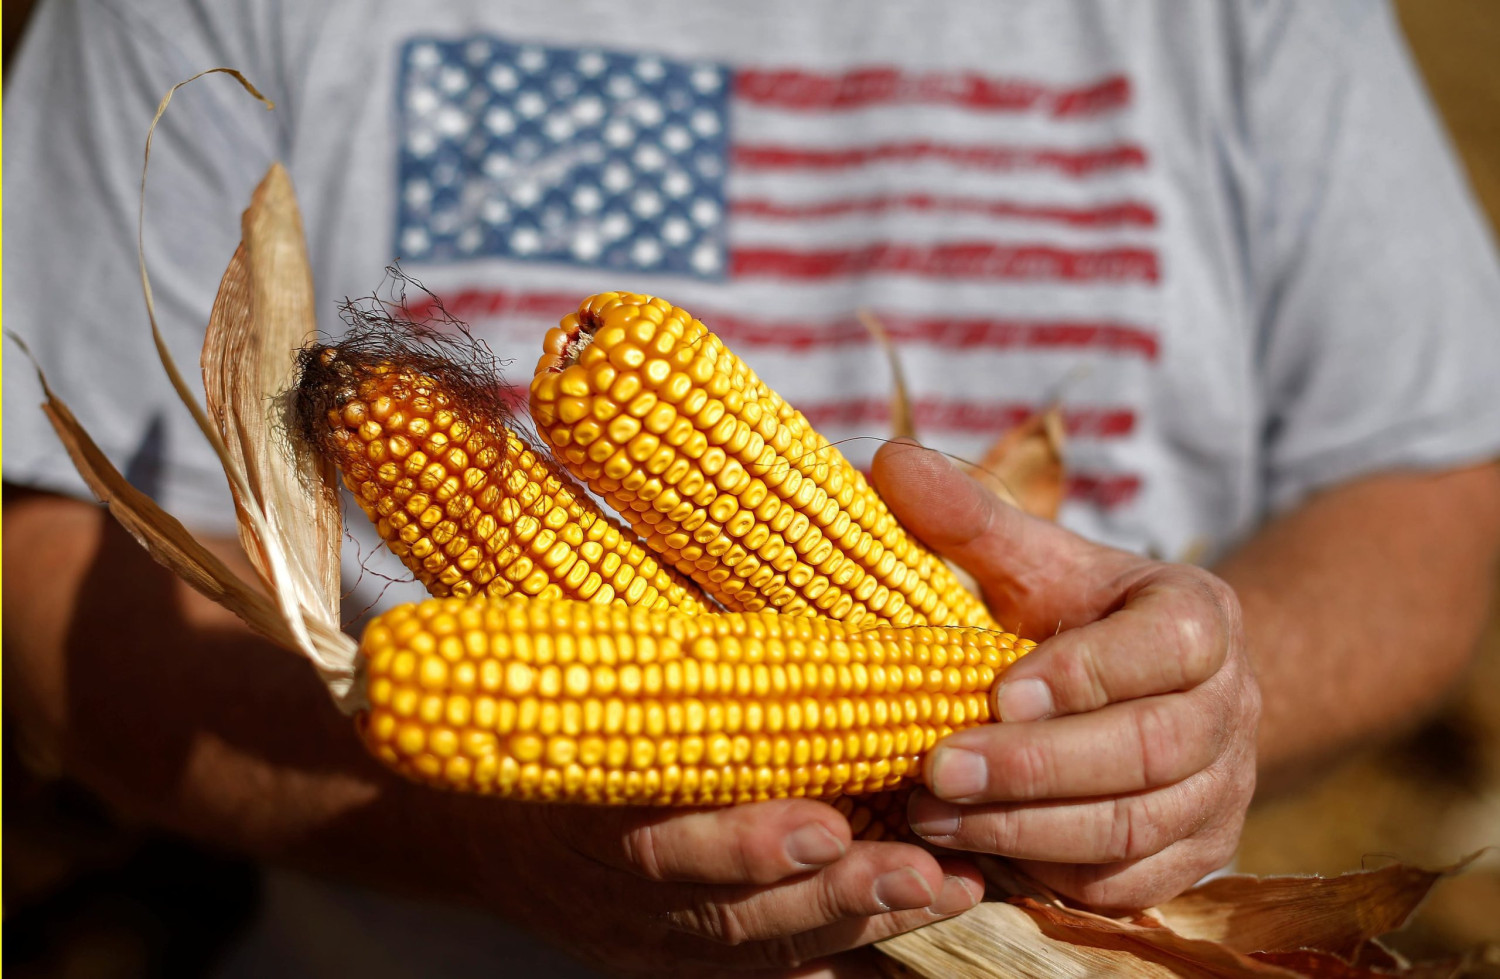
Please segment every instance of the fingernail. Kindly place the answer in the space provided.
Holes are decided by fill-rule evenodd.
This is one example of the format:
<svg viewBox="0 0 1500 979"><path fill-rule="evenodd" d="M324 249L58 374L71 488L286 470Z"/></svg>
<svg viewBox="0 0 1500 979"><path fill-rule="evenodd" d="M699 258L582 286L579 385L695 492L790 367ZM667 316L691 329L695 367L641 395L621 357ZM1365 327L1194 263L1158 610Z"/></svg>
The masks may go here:
<svg viewBox="0 0 1500 979"><path fill-rule="evenodd" d="M786 854L793 862L807 866L823 866L839 860L845 854L845 844L821 823L812 823L799 828L787 837L784 845Z"/></svg>
<svg viewBox="0 0 1500 979"><path fill-rule="evenodd" d="M1051 716L1054 711L1053 700L1048 686L1042 679L1026 678L1007 683L1002 683L997 692L996 699L997 712L1002 722L1022 722L1039 720Z"/></svg>
<svg viewBox="0 0 1500 979"><path fill-rule="evenodd" d="M942 916L956 914L969 909L978 903L979 896L970 890L970 885L963 878L955 876L946 876L939 897L927 908L931 914Z"/></svg>
<svg viewBox="0 0 1500 979"><path fill-rule="evenodd" d="M957 748L939 748L934 752L931 770L930 788L936 795L950 799L961 799L980 794L988 785L986 760L982 756L974 752Z"/></svg>
<svg viewBox="0 0 1500 979"><path fill-rule="evenodd" d="M874 883L874 896L877 902L887 910L904 910L931 906L935 899L934 893L923 877L913 867L905 867L882 874Z"/></svg>
<svg viewBox="0 0 1500 979"><path fill-rule="evenodd" d="M915 832L924 837L948 837L957 833L961 822L961 808L937 799L927 793L922 793L910 803L908 815L910 825Z"/></svg>

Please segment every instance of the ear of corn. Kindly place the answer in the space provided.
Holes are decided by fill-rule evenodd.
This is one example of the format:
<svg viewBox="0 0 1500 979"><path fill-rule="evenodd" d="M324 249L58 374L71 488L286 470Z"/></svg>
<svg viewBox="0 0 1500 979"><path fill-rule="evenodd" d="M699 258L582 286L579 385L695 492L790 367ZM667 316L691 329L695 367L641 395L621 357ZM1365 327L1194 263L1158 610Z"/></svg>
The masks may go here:
<svg viewBox="0 0 1500 979"><path fill-rule="evenodd" d="M906 532L857 470L699 321L663 300L627 293L605 293L591 298L549 334L529 393L533 419L564 465L618 510L657 553L731 610L819 614L855 625L958 625L999 630L982 603L964 588L944 564Z"/></svg>
<svg viewBox="0 0 1500 979"><path fill-rule="evenodd" d="M361 647L370 708L359 724L363 738L378 759L411 778L441 786L526 800L662 805L733 804L786 796L822 797L877 792L909 784L919 776L922 756L941 736L990 719L988 691L998 673L1032 644L995 631L927 627L855 629L836 620L765 613L678 612L515 597L500 601L433 600L392 610L367 627ZM853 814L858 802L841 802Z"/></svg>
<svg viewBox="0 0 1500 979"><path fill-rule="evenodd" d="M369 363L326 347L314 355L322 370L306 370L303 383L335 387L308 400L328 407L304 424L321 426L314 438L335 461L344 481L389 548L434 596L521 594L546 598L572 598L696 612L704 607L697 588L660 563L629 530L600 511L596 504L549 460L537 454L502 423L459 401L438 377L394 364Z"/></svg>

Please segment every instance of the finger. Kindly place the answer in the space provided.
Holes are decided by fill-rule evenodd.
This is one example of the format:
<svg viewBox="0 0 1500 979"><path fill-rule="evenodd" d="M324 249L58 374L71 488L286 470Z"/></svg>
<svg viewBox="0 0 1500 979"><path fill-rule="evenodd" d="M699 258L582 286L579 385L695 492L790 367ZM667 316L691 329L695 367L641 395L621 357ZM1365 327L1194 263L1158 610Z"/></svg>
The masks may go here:
<svg viewBox="0 0 1500 979"><path fill-rule="evenodd" d="M938 861L924 849L908 844L855 841L844 859L802 878L754 888L715 886L698 887L686 891L687 902L665 912L670 927L732 946L797 934L851 918L862 917L930 906L942 889L944 874Z"/></svg>
<svg viewBox="0 0 1500 979"><path fill-rule="evenodd" d="M1230 830L1202 834L1181 840L1148 858L1111 864L1089 865L1016 860L1017 868L1061 895L1100 911L1119 913L1155 906L1173 898L1209 874L1223 869L1233 860L1239 831L1237 826Z"/></svg>
<svg viewBox="0 0 1500 979"><path fill-rule="evenodd" d="M668 935L665 943L675 956L687 961L730 965L738 969L763 969L794 970L810 966L816 976L818 969L831 969L834 976L850 974L835 967L840 960L828 961L829 957L962 913L977 904L984 894L983 876L972 866L960 861L945 861L940 865L941 883L932 904L921 908L852 916L798 932L769 935L761 939L732 942L689 930Z"/></svg>
<svg viewBox="0 0 1500 979"><path fill-rule="evenodd" d="M1127 590L1123 607L1098 621L1054 636L1007 670L994 693L992 708L1003 722L1018 722L1095 710L1109 703L1188 689L1207 680L1223 667L1238 633L1239 606L1230 586L1207 572L1182 566L1159 565Z"/></svg>
<svg viewBox="0 0 1500 979"><path fill-rule="evenodd" d="M984 725L949 735L924 760L924 779L932 794L947 801L968 804L1086 797L1142 791L1175 783L1209 766L1223 752L1229 732L1228 711L1221 698L1198 691L1115 703L1096 711L1033 723Z"/></svg>
<svg viewBox="0 0 1500 979"><path fill-rule="evenodd" d="M845 855L851 842L848 822L831 806L810 800L783 799L704 811L597 807L559 808L556 818L546 821L554 833L574 851L607 866L624 870L649 880L733 884L768 884L834 863Z"/></svg>
<svg viewBox="0 0 1500 979"><path fill-rule="evenodd" d="M1098 602L1114 600L1113 591L1104 599L1101 583L1113 580L1128 566L1145 563L1135 556L1091 543L1051 522L1038 519L1004 503L941 454L904 440L883 445L873 461L872 477L882 497L900 522L932 549L959 564L982 584L986 599L1009 628L1053 631L1054 627L1069 628L1098 618L1106 611Z"/></svg>
<svg viewBox="0 0 1500 979"><path fill-rule="evenodd" d="M908 812L914 830L935 845L953 849L995 854L1015 858L1062 863L1105 864L1137 860L1156 854L1198 831L1208 817L1212 777L1205 772L1195 777L1155 791L1091 799L959 807L943 801L922 790L913 795Z"/></svg>

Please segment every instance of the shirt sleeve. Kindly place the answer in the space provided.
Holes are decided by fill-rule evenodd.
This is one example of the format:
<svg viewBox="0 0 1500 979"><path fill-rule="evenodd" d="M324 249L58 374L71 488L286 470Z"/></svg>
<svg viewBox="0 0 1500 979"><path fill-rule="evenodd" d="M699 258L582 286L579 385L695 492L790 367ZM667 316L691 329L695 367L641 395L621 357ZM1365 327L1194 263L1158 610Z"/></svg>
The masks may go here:
<svg viewBox="0 0 1500 979"><path fill-rule="evenodd" d="M1374 471L1454 467L1500 455L1500 269L1493 242L1406 51L1394 15L1384 6L1365 3L1294 3L1262 7L1246 63L1247 125L1258 186L1251 188L1250 263L1258 331L1266 499L1274 509L1288 506L1321 486Z"/></svg>
<svg viewBox="0 0 1500 979"><path fill-rule="evenodd" d="M191 4L119 4L96 0L56 0L41 5L30 26L6 90L4 323L24 340L53 387L121 471L183 521L209 533L233 529L233 513L225 478L203 435L174 395L152 345L136 260L137 206L146 133L159 100L175 84L208 67L231 64L278 97L250 45L234 40L257 32L228 30ZM239 239L239 214L276 152L282 124L224 74L203 78L177 92L153 142L146 204L144 241L160 325L179 368L201 393L198 365L202 336L218 283ZM4 476L6 481L90 499L40 408L43 398L33 365L9 339L4 360Z"/></svg>

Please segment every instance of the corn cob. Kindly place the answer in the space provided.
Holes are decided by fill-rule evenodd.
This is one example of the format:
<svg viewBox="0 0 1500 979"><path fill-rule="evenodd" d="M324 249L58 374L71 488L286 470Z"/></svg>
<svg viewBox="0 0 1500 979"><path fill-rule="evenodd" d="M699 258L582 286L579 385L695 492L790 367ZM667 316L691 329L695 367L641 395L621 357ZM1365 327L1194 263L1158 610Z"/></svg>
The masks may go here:
<svg viewBox="0 0 1500 979"><path fill-rule="evenodd" d="M533 419L561 462L622 514L651 548L730 610L817 613L854 625L957 625L999 630L981 602L963 587L943 563L904 530L858 471L699 321L663 300L629 293L605 293L588 299L549 334L529 392Z"/></svg>
<svg viewBox="0 0 1500 979"><path fill-rule="evenodd" d="M513 592L546 598L571 598L695 612L705 607L697 588L660 563L629 530L601 512L595 503L549 460L534 452L500 420L494 396L465 383L456 366L408 351L397 357L388 348L375 356L354 348L320 347L304 353L298 407L307 433L337 465L344 481L389 548L434 596L507 595Z"/></svg>
<svg viewBox="0 0 1500 979"><path fill-rule="evenodd" d="M523 800L662 805L734 804L785 796L821 797L875 792L912 783L920 774L921 757L941 736L989 720L988 691L998 673L1033 645L997 631L927 627L856 629L834 620L763 613L678 612L515 597L498 601L445 599L398 607L370 623L360 646L370 708L360 721L361 735L374 756L408 777L431 784ZM857 803L840 800L851 814Z"/></svg>

